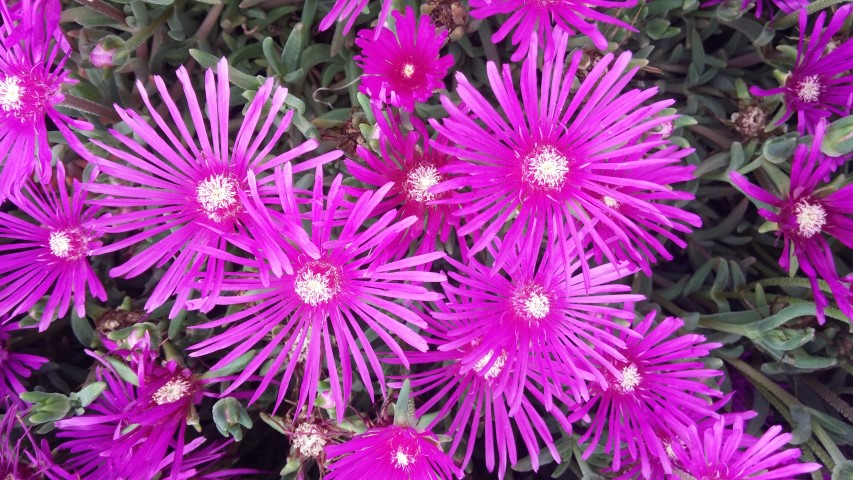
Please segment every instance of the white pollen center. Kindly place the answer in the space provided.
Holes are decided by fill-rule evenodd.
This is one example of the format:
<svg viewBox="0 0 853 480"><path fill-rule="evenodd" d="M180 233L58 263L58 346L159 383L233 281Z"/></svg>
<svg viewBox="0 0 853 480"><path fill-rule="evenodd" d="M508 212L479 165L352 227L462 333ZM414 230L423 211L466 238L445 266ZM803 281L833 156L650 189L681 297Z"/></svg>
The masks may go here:
<svg viewBox="0 0 853 480"><path fill-rule="evenodd" d="M0 81L0 109L6 112L13 111L17 111L21 106L21 99L24 93L24 89L20 84L20 79L16 76L10 76Z"/></svg>
<svg viewBox="0 0 853 480"><path fill-rule="evenodd" d="M799 82L797 86L797 95L800 100L804 102L811 103L817 102L819 99L821 91L821 86L820 77L817 75L813 75L806 77Z"/></svg>
<svg viewBox="0 0 853 480"><path fill-rule="evenodd" d="M550 311L550 300L545 294L534 292L524 301L524 310L530 316L536 319L541 319L548 315Z"/></svg>
<svg viewBox="0 0 853 480"><path fill-rule="evenodd" d="M635 364L630 364L621 371L622 377L620 384L620 386L623 392L632 392L639 384L642 379Z"/></svg>
<svg viewBox="0 0 853 480"><path fill-rule="evenodd" d="M799 229L799 234L804 237L809 238L821 232L822 228L826 223L826 210L819 204L810 204L804 200L798 203L795 209L796 219Z"/></svg>
<svg viewBox="0 0 853 480"><path fill-rule="evenodd" d="M237 202L237 185L233 178L227 175L220 174L211 176L199 183L196 189L196 197L198 202L209 218L217 222L221 221L228 213L224 212L234 206Z"/></svg>
<svg viewBox="0 0 853 480"><path fill-rule="evenodd" d="M291 439L291 444L301 457L317 457L322 454L327 443L316 426L310 423L302 423L297 428Z"/></svg>
<svg viewBox="0 0 853 480"><path fill-rule="evenodd" d="M402 69L403 74L406 78L410 78L414 75L415 69L414 65L409 63L405 63Z"/></svg>
<svg viewBox="0 0 853 480"><path fill-rule="evenodd" d="M400 469L406 469L415 462L415 456L412 455L404 451L402 447L399 447L393 455L394 467Z"/></svg>
<svg viewBox="0 0 853 480"><path fill-rule="evenodd" d="M169 381L158 389L152 396L152 398L156 404L161 405L175 402L185 397L188 393L191 386L189 382L182 378L177 378Z"/></svg>
<svg viewBox="0 0 853 480"><path fill-rule="evenodd" d="M63 231L55 231L50 233L49 240L49 247L52 254L57 257L65 259L71 257L71 240L67 233Z"/></svg>
<svg viewBox="0 0 853 480"><path fill-rule="evenodd" d="M555 189L561 187L569 171L568 162L567 158L561 154L558 150L551 146L538 149L525 160L525 179L536 186L548 189Z"/></svg>
<svg viewBox="0 0 853 480"><path fill-rule="evenodd" d="M617 200L612 197L608 196L604 196L603 201L608 208L614 209L618 208L620 204Z"/></svg>
<svg viewBox="0 0 853 480"><path fill-rule="evenodd" d="M507 352L502 351L500 356L492 363L490 369L482 376L485 380L490 381L496 378L501 372L506 362L507 356ZM488 350L490 351L478 361L473 368L478 373L482 373L482 371L491 360L494 354L494 350Z"/></svg>
<svg viewBox="0 0 853 480"><path fill-rule="evenodd" d="M294 285L295 292L305 303L314 306L327 302L332 299L338 290L330 271L321 271L315 272L311 267L307 267L298 272Z"/></svg>
<svg viewBox="0 0 853 480"><path fill-rule="evenodd" d="M406 189L409 197L417 202L424 203L432 201L436 196L428 190L443 179L435 167L427 165L421 165L409 172L406 181Z"/></svg>

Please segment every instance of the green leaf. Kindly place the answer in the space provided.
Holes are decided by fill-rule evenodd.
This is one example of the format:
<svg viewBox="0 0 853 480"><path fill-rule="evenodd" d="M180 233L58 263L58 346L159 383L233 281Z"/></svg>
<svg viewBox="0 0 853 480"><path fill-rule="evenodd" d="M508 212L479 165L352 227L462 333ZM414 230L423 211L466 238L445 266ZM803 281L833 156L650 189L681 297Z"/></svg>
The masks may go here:
<svg viewBox="0 0 853 480"><path fill-rule="evenodd" d="M416 424L416 422L412 420L413 405L410 400L410 392L411 388L410 381L407 379L403 384L399 392L397 400L394 407L394 425L407 426Z"/></svg>
<svg viewBox="0 0 853 480"><path fill-rule="evenodd" d="M231 436L238 442L242 440L243 436L242 428L251 429L253 424L251 419L242 403L234 397L227 397L219 399L213 406L212 411L213 418L219 432L224 436Z"/></svg>
<svg viewBox="0 0 853 480"><path fill-rule="evenodd" d="M844 460L844 461L837 463L832 473L831 480L853 480L853 461L849 460Z"/></svg>
<svg viewBox="0 0 853 480"><path fill-rule="evenodd" d="M294 72L299 68L303 51L307 42L307 31L302 23L297 23L293 28L284 47L281 59L286 68L287 72Z"/></svg>
<svg viewBox="0 0 853 480"><path fill-rule="evenodd" d="M110 357L103 357L115 370L121 379L135 386L139 386L139 381L135 372L123 362L118 359Z"/></svg>
<svg viewBox="0 0 853 480"><path fill-rule="evenodd" d="M847 116L828 125L821 147L821 152L832 157L841 157L853 152L853 116Z"/></svg>
<svg viewBox="0 0 853 480"><path fill-rule="evenodd" d="M72 330L75 336L82 345L86 347L91 347L94 336L94 330L88 319L85 317L79 317L74 309L71 310L71 324Z"/></svg>
<svg viewBox="0 0 853 480"><path fill-rule="evenodd" d="M97 399L106 388L107 384L101 381L97 381L92 383L91 383L82 389L77 393L77 396L80 406L85 408Z"/></svg>

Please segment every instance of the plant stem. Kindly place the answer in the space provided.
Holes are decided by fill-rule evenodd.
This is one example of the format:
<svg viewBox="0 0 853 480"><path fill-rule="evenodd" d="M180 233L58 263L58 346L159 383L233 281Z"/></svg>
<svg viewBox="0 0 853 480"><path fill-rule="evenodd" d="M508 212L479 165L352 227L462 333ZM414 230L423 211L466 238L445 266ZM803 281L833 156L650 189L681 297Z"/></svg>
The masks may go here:
<svg viewBox="0 0 853 480"><path fill-rule="evenodd" d="M101 0L74 0L79 4L91 9L124 25L126 24L126 17L123 12L110 5L106 4Z"/></svg>
<svg viewBox="0 0 853 480"><path fill-rule="evenodd" d="M173 4L168 7L155 19L141 30L137 32L129 39L125 43L124 49L129 53L134 51L146 42L159 28L163 26L174 13L176 9L186 3L188 0L176 0Z"/></svg>
<svg viewBox="0 0 853 480"><path fill-rule="evenodd" d="M64 94L64 99L62 105L66 106L73 109L111 120L116 122L120 120L115 111L105 106L95 102L82 98L71 95Z"/></svg>
<svg viewBox="0 0 853 480"><path fill-rule="evenodd" d="M810 387L828 403L852 423L853 423L853 408L826 386L817 381L812 377L808 375L804 375L802 378L805 383Z"/></svg>
<svg viewBox="0 0 853 480"><path fill-rule="evenodd" d="M811 3L807 7L807 15L811 15L819 11L836 4L843 3L848 0L818 0ZM788 28L796 24L799 20L800 11L798 10L782 18L774 27L776 30L780 30Z"/></svg>

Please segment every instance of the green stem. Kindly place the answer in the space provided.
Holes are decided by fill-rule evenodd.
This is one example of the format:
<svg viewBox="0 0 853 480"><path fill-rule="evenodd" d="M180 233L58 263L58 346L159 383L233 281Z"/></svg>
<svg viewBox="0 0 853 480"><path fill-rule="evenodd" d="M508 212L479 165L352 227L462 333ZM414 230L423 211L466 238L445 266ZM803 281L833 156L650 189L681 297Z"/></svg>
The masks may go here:
<svg viewBox="0 0 853 480"><path fill-rule="evenodd" d="M163 26L174 13L176 9L186 3L188 0L176 0L173 4L168 7L155 19L141 30L137 32L129 39L125 43L124 49L129 53L134 51L146 42L159 28Z"/></svg>
<svg viewBox="0 0 853 480"><path fill-rule="evenodd" d="M123 12L105 3L101 0L74 0L79 4L91 9L124 25L126 24L126 17Z"/></svg>
<svg viewBox="0 0 853 480"><path fill-rule="evenodd" d="M844 462L846 459L844 455L835 443L829 436L825 430L814 419L812 422L812 428L813 432L827 451L833 461L832 467L828 463L826 466L831 472L835 467L835 465Z"/></svg>
<svg viewBox="0 0 853 480"><path fill-rule="evenodd" d="M846 2L848 0L818 0L809 4L807 8L807 14L811 15L817 12L833 5ZM780 20L774 27L776 30L780 30L788 28L798 23L800 11L797 11L787 15Z"/></svg>
<svg viewBox="0 0 853 480"><path fill-rule="evenodd" d="M105 106L95 102L68 94L64 94L64 98L62 105L66 106L72 109L99 116L116 122L120 120L115 111Z"/></svg>
<svg viewBox="0 0 853 480"><path fill-rule="evenodd" d="M802 376L804 382L810 387L828 403L852 423L853 423L853 408L826 386L819 382L809 375Z"/></svg>

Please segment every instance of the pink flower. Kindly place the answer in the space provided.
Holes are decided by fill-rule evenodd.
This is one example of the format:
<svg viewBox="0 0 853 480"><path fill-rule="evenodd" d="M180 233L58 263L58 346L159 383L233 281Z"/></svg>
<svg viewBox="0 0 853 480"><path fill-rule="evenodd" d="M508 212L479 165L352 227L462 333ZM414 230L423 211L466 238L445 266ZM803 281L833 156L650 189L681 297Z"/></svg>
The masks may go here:
<svg viewBox="0 0 853 480"><path fill-rule="evenodd" d="M106 292L90 264L89 258L100 245L100 234L91 226L98 209L84 207L85 195L81 184L75 182L71 196L66 191L64 165L57 162L57 187L28 182L12 201L18 209L29 216L28 220L0 211L0 239L12 240L0 246L0 315L9 314L13 316L26 312L45 296L49 295L40 319L39 330L45 331L53 319L65 316L73 302L77 315L84 318L87 289L95 297L102 301L106 301Z"/></svg>
<svg viewBox="0 0 853 480"><path fill-rule="evenodd" d="M328 29L336 22L341 23L345 22L342 33L347 34L352 28L357 18L368 6L369 0L335 0L333 7L320 23L319 28L322 32ZM378 19L378 24L375 33L378 37L380 31L383 27L391 10L392 0L381 0L381 10Z"/></svg>
<svg viewBox="0 0 853 480"><path fill-rule="evenodd" d="M37 480L43 478L50 480L79 480L77 476L69 473L54 462L48 444L43 439L41 443L36 442L27 426L19 415L17 406L13 405L8 407L0 419L0 473L3 479L26 480ZM13 432L18 425L23 429L23 435L18 435Z"/></svg>
<svg viewBox="0 0 853 480"><path fill-rule="evenodd" d="M319 255L295 255L294 273L271 279L266 288L257 272L235 273L223 282L222 291L241 293L231 297L221 296L215 299L219 305L245 305L242 310L194 328L228 327L211 337L192 346L192 356L200 356L223 350L227 352L212 368L222 368L253 348L261 348L224 394L228 394L241 386L267 362L271 361L250 401L255 402L277 377L281 379L275 409L283 402L297 364L304 363L304 375L300 386L296 409L304 407L312 411L323 366L327 371L338 420L343 418L351 394L353 362L369 396L374 397L374 380L385 394L385 379L376 354L365 333L369 329L397 357L406 361L400 343L424 351L427 347L422 337L407 325L426 326L413 311L419 301L432 301L442 296L425 288L424 283L445 281L444 275L412 270L420 265L442 258L444 253L434 252L387 263L378 260L382 252L398 241L398 236L415 222L414 216L398 221L396 210L390 210L369 224L365 223L385 199L392 184L362 194L352 207L345 204L340 174L334 179L325 195L322 168L316 169L309 211L301 215L296 198L300 192L294 188L290 163L275 174L275 186L279 193L282 212L270 212L268 228L275 228L281 221L292 222L294 218L310 221L310 238ZM234 258L236 262L252 267L252 260Z"/></svg>
<svg viewBox="0 0 853 480"><path fill-rule="evenodd" d="M42 357L8 350L11 334L17 331L24 330L16 322L12 322L7 319L0 319L0 406L8 400L13 404L19 406L25 406L19 395L27 390L21 381L31 376L33 371L37 370L49 360Z"/></svg>
<svg viewBox="0 0 853 480"><path fill-rule="evenodd" d="M362 480L368 478L374 478L386 480L408 480L415 479L448 480L464 477L462 471L453 463L453 459L439 448L439 441L436 435L429 431L420 431L410 426L391 425L384 427L372 428L342 444L327 446L325 451L328 458L339 457L327 465L329 472L324 478L328 480Z"/></svg>
<svg viewBox="0 0 853 480"><path fill-rule="evenodd" d="M810 281L817 309L819 323L824 323L824 310L829 304L827 297L821 290L818 279L826 281L838 306L848 317L853 318L853 293L845 284L851 279L842 279L836 271L834 257L826 237L832 238L853 249L853 185L830 189L824 188L823 184L839 160L825 157L820 150L827 121L821 120L817 124L811 145L799 144L795 150L788 190L777 195L751 183L738 172L730 172L731 182L755 200L771 206L772 210L760 208L759 213L768 220L777 224L776 236L783 238L784 248L778 263L787 271L791 270L790 260L792 255L796 257L799 267Z"/></svg>
<svg viewBox="0 0 853 480"><path fill-rule="evenodd" d="M47 183L51 176L51 150L48 140L46 120L50 119L72 148L85 157L89 155L70 129L92 129L90 123L72 119L56 110L56 106L63 101L62 86L75 83L63 66L70 53L70 47L58 28L61 6L59 0L25 0L18 3L14 15L5 7L0 9L2 20L0 27L0 201L18 192L35 171L41 183Z"/></svg>
<svg viewBox="0 0 853 480"><path fill-rule="evenodd" d="M365 73L361 80L360 91L374 99L413 112L416 103L426 101L435 91L444 87L443 79L454 62L452 55L440 56L440 51L448 35L446 29L437 32L428 15L416 16L411 7L407 7L404 15L396 11L392 14L394 18L396 32L386 27L372 38L369 30L360 30L356 43L362 50L363 55L353 57Z"/></svg>
<svg viewBox="0 0 853 480"><path fill-rule="evenodd" d="M637 0L595 0L589 1L567 0L471 0L471 17L485 19L495 15L509 15L508 20L500 22L500 28L492 36L492 41L497 44L512 33L511 42L518 47L511 59L514 62L521 60L529 50L533 38L543 45L552 39L556 30L572 34L578 32L587 36L599 50L607 50L607 40L598 28L595 21L613 25L632 31L637 31L632 26L605 14L598 10L605 8L616 8L623 9L632 8L637 4Z"/></svg>
<svg viewBox="0 0 853 480"><path fill-rule="evenodd" d="M800 33L795 67L789 74L783 86L767 90L754 86L749 89L752 94L758 96L782 95L785 103L785 112L778 124L784 123L796 112L798 130L802 133L814 133L820 119L825 118L829 119L832 115L845 116L850 113L853 102L853 75L849 74L853 66L853 39L848 39L839 45L835 45L834 37L839 34L846 20L853 11L853 5L843 5L835 12L825 29L826 12L822 11L818 16L810 35L806 37L808 17L807 13L804 9L799 16Z"/></svg>
<svg viewBox="0 0 853 480"><path fill-rule="evenodd" d="M233 143L229 143L228 131L230 104L227 62L223 58L215 71L208 70L205 79L206 112L210 127L205 121L187 71L182 67L176 72L189 110L191 125L189 129L162 79L156 75L153 80L170 114L170 119L163 119L153 107L142 84L138 84L149 114L157 125L157 130L134 111L117 108L118 113L134 133L147 143L147 147L116 131L111 132L123 144L121 149L94 141L120 161L96 159L102 173L130 184L88 183L87 190L106 195L90 202L100 206L122 208L123 212L100 218L95 226L103 233L120 233L142 231L97 249L96 254L113 252L143 243L162 235L151 248L137 250L133 258L109 271L111 276L135 277L153 267L169 266L146 302L146 310L152 311L178 293L170 315L177 315L196 287L202 298L218 296L227 262L206 252L204 248L223 252L232 244L260 260L265 283L271 274L293 273L291 260L282 246L282 237L310 251L311 247L303 228L294 222L280 224L277 231L263 229L263 222L249 212L247 204L251 189L258 189L270 198L276 193L262 186L272 178L258 180L256 176L314 150L318 145L315 140L309 140L288 151L267 158L289 126L293 111L288 111L278 125L272 128L287 96L287 89L273 86L273 79L268 79L254 97ZM341 152L333 151L303 162L293 168L297 173L338 158ZM265 114L264 109L271 97L271 105ZM200 285L192 285L200 274Z"/></svg>

